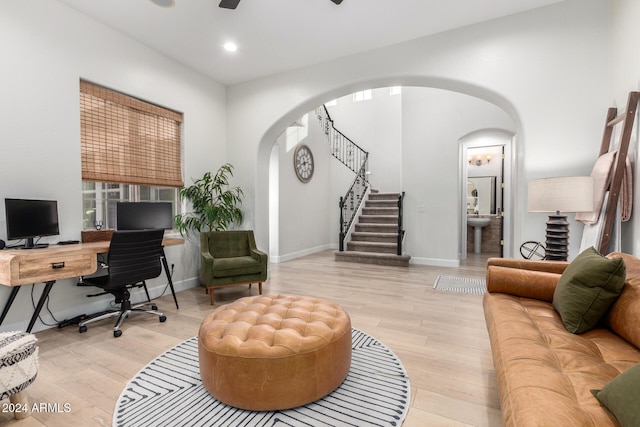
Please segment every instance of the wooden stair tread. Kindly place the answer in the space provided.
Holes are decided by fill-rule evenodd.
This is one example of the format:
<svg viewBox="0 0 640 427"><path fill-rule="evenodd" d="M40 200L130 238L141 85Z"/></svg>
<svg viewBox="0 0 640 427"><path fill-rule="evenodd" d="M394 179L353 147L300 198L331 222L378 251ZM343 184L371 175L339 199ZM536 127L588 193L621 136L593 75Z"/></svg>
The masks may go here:
<svg viewBox="0 0 640 427"><path fill-rule="evenodd" d="M359 224L363 224L380 223L378 221L388 221L397 225L397 216L389 215L365 215L363 214L359 216Z"/></svg>
<svg viewBox="0 0 640 427"><path fill-rule="evenodd" d="M352 257L359 256L367 256L375 258L392 258L409 259L412 257L409 255L404 255L390 254L370 252L358 251L344 251L342 252L336 251L336 254L339 254Z"/></svg>
<svg viewBox="0 0 640 427"><path fill-rule="evenodd" d="M376 242L368 241L356 241L354 242L350 241L349 243L360 246L382 247L397 247L397 243Z"/></svg>
<svg viewBox="0 0 640 427"><path fill-rule="evenodd" d="M374 232L368 231L370 232L360 231L355 231L350 235L354 235L362 237L397 237L397 233L391 232Z"/></svg>
<svg viewBox="0 0 640 427"><path fill-rule="evenodd" d="M400 197L400 193L392 193L394 192L386 193L379 193L381 192L373 193L373 192L369 194L370 199L376 200L385 199L385 198L389 199L393 198L397 199Z"/></svg>
<svg viewBox="0 0 640 427"><path fill-rule="evenodd" d="M363 263L372 264L398 266L405 267L409 267L409 261L411 257L408 255L402 255L379 253L356 251L335 251L335 261L341 261Z"/></svg>

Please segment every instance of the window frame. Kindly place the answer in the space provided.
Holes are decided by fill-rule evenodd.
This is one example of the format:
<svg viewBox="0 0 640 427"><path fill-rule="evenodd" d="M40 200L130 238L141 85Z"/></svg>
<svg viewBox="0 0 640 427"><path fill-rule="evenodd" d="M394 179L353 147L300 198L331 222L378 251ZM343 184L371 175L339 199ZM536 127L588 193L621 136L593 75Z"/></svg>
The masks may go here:
<svg viewBox="0 0 640 427"><path fill-rule="evenodd" d="M183 212L178 188L172 187L153 186L133 184L108 183L92 181L83 181L82 196L83 222L82 230L101 229L116 229L116 221L115 204L119 202L171 202L174 216ZM164 191L172 191L171 197L159 196ZM117 197L108 197L108 193L113 193ZM93 185L94 189L86 188L87 185ZM148 193L145 197L144 193Z"/></svg>

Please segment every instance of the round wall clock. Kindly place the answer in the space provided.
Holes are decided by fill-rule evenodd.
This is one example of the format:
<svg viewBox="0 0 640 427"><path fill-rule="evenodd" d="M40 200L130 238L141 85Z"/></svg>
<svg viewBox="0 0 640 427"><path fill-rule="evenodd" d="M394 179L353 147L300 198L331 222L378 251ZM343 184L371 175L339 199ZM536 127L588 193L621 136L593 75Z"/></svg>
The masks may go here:
<svg viewBox="0 0 640 427"><path fill-rule="evenodd" d="M309 147L303 144L299 144L295 149L293 158L294 162L294 167L296 174L298 178L301 182L306 183L310 181L313 175L314 169L314 162L312 153Z"/></svg>

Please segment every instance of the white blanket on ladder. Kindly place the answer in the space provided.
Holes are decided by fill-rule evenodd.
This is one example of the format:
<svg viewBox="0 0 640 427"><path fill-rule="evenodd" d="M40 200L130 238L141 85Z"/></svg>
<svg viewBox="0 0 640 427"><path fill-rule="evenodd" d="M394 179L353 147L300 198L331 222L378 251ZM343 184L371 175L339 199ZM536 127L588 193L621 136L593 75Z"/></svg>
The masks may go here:
<svg viewBox="0 0 640 427"><path fill-rule="evenodd" d="M580 253L592 246L598 249L602 236L604 225L604 212L606 208L609 192L607 191L604 197L601 209L601 213L597 222L593 224L584 224L584 226L580 248ZM618 204L615 217L609 249L605 251L604 255L611 252L617 251L621 251L621 227L620 204Z"/></svg>

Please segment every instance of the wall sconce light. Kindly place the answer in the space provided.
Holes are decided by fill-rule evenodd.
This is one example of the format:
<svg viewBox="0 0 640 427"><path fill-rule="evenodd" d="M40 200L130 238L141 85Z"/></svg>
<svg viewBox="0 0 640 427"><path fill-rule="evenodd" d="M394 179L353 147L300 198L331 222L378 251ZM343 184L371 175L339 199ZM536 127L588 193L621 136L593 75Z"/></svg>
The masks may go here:
<svg viewBox="0 0 640 427"><path fill-rule="evenodd" d="M528 185L528 212L551 212L547 221L545 250L546 254L545 259L550 260L566 261L568 257L569 224L566 217L563 213L588 212L593 211L593 179L589 177L557 177L553 178L546 178L530 181Z"/></svg>
<svg viewBox="0 0 640 427"><path fill-rule="evenodd" d="M486 155L469 156L468 158L468 162L470 165L481 166L485 164L487 164L491 161L492 157L491 155L488 154Z"/></svg>

